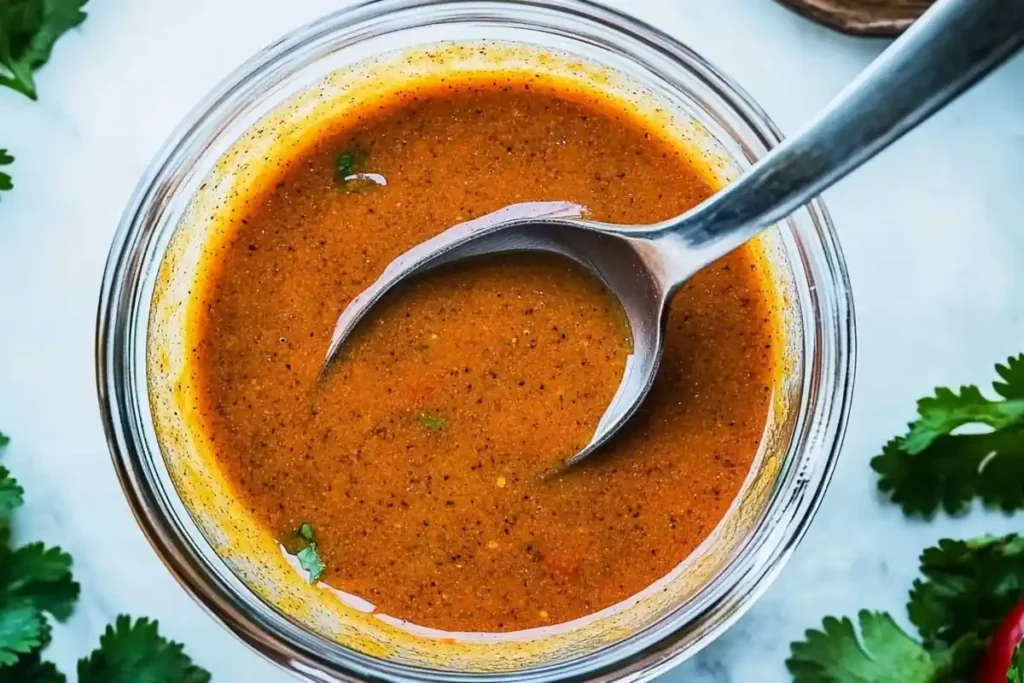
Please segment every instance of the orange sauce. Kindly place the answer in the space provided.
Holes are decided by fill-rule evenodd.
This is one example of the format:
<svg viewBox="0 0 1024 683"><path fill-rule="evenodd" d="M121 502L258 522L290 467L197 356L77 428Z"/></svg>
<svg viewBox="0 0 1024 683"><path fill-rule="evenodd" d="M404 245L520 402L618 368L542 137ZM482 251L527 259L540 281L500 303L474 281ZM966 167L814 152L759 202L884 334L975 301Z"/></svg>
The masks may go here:
<svg viewBox="0 0 1024 683"><path fill-rule="evenodd" d="M237 493L276 536L286 542L303 522L312 525L328 584L372 602L379 611L429 627L455 631L510 631L572 620L621 601L665 575L695 549L721 519L750 469L766 422L774 378L773 293L756 268L757 253L747 246L706 269L685 286L672 303L664 359L654 389L637 418L607 449L564 477L543 478L548 468L587 442L619 382L631 344L619 308L601 284L568 262L552 256L514 255L469 262L426 274L392 296L370 318L323 383L317 377L337 315L398 254L454 224L521 201L566 200L585 205L594 219L634 225L666 219L694 205L714 191L682 147L657 135L610 102L538 80L444 82L395 95L337 123L313 148L289 159L283 179L265 185L230 241L211 262L194 353L203 424ZM339 179L338 156L353 151L362 170L386 177L385 188Z"/></svg>

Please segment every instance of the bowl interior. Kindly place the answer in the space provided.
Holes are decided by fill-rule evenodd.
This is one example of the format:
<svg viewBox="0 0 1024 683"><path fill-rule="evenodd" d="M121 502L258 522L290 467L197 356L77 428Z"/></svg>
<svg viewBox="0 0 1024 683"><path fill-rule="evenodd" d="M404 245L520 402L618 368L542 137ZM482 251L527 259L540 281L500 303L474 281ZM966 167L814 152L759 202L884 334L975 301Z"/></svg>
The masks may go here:
<svg viewBox="0 0 1024 683"><path fill-rule="evenodd" d="M101 356L111 385L108 426L124 483L153 541L183 582L232 627L264 652L300 671L415 678L528 672L539 680L586 674L658 647L690 653L739 614L792 549L827 480L846 408L833 405L834 384L848 375L849 356L829 346L829 334L842 336L842 313L822 295L845 302L845 275L825 217L812 206L757 239L761 267L774 283L781 311L778 352L783 367L758 456L741 492L715 531L692 556L643 592L598 613L565 624L504 634L446 634L378 617L351 596L307 584L278 545L233 494L197 421L189 351L195 332L191 292L204 273L205 256L230 235L228 214L242 206L269 160L310 143L325 124L397 87L411 87L441 72L538 71L573 87L599 90L693 150L715 183L726 184L774 143L774 131L743 98L696 56L632 32L621 17L569 3L558 6L501 3L395 3L390 8L369 6L309 26L244 66L184 126L147 179L125 217L103 295L115 319L108 347L101 329Z"/></svg>

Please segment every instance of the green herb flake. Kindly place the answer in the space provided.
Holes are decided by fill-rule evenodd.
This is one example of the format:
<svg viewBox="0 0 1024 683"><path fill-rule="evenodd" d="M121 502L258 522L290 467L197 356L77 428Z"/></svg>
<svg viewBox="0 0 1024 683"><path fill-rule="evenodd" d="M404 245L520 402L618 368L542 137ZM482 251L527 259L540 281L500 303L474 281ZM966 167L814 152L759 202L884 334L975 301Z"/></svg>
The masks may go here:
<svg viewBox="0 0 1024 683"><path fill-rule="evenodd" d="M326 571L326 567L317 550L313 525L307 522L303 522L294 533L290 543L285 544L286 550L297 558L301 568L308 573L309 581L312 584L318 581Z"/></svg>
<svg viewBox="0 0 1024 683"><path fill-rule="evenodd" d="M351 176L364 170L367 157L365 153L359 150L351 150L341 153L338 157L336 163L336 169L338 180L344 182Z"/></svg>
<svg viewBox="0 0 1024 683"><path fill-rule="evenodd" d="M446 423L446 420L438 416L432 415L428 413L422 413L419 418L421 423L430 430L438 431L443 429Z"/></svg>
<svg viewBox="0 0 1024 683"><path fill-rule="evenodd" d="M368 177L365 173L367 161L367 156L365 152L357 149L343 152L338 157L335 164L336 172L336 179L346 194L359 194L377 189L380 185L374 177Z"/></svg>
<svg viewBox="0 0 1024 683"><path fill-rule="evenodd" d="M34 100L38 98L33 73L50 59L54 45L63 34L82 23L87 15L82 9L88 0L4 0L0 5L0 86L10 87Z"/></svg>
<svg viewBox="0 0 1024 683"><path fill-rule="evenodd" d="M322 577L326 570L326 566L318 554L315 543L310 543L307 547L301 550L296 556L302 569L308 572L310 584L316 583Z"/></svg>

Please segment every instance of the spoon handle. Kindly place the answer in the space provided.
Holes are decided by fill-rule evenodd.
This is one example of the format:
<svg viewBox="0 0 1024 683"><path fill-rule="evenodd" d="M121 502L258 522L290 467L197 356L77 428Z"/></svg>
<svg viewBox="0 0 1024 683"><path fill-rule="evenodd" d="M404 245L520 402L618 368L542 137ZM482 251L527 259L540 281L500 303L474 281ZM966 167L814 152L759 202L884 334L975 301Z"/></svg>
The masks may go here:
<svg viewBox="0 0 1024 683"><path fill-rule="evenodd" d="M764 228L778 222L838 181L959 95L1020 49L1024 41L1024 0L940 0L842 92L802 131L774 149L731 185L691 211L659 226L650 236L657 239L659 235L681 241L690 252L698 251L703 265L737 248Z"/></svg>

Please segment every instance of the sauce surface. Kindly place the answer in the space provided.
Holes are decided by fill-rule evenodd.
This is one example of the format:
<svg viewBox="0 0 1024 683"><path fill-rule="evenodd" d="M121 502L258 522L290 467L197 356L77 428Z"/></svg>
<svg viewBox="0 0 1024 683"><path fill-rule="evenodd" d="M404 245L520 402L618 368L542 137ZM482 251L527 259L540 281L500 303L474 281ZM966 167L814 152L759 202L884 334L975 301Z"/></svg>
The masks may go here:
<svg viewBox="0 0 1024 683"><path fill-rule="evenodd" d="M639 224L660 221L693 206L713 191L682 148L662 138L613 103L538 80L470 80L405 91L341 121L311 148L287 160L284 177L261 188L251 210L210 265L199 307L199 340L193 350L203 425L229 478L255 515L286 545L304 522L313 526L328 585L368 600L381 613L448 631L509 631L564 622L610 606L648 587L689 555L721 519L751 468L767 418L774 380L773 293L757 267L758 254L746 246L705 270L685 286L672 303L665 354L653 392L625 432L597 456L563 477L545 478L543 472L587 442L618 385L630 347L628 328L615 300L591 277L559 257L523 254L476 260L428 273L393 295L367 320L324 382L317 378L337 315L394 257L449 226L520 201L567 200L584 205L595 220ZM350 176L359 170L387 179L384 188Z"/></svg>

